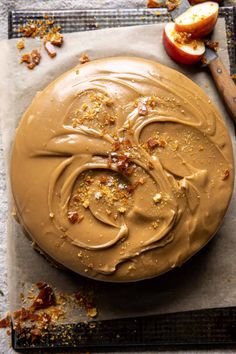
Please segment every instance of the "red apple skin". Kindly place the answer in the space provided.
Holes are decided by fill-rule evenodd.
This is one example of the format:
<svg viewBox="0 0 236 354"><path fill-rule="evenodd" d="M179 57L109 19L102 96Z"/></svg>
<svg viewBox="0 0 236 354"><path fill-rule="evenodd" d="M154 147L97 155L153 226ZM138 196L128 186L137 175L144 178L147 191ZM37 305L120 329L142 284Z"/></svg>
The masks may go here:
<svg viewBox="0 0 236 354"><path fill-rule="evenodd" d="M175 30L178 32L184 32L191 33L193 38L200 38L205 37L212 32L214 28L217 21L217 16L212 15L212 16L201 21L201 25L197 26L190 25L188 26L184 25L184 26L177 24L175 24Z"/></svg>
<svg viewBox="0 0 236 354"><path fill-rule="evenodd" d="M191 5L194 5L208 1L209 0L191 0L189 1ZM220 3L222 1L220 0L210 0L217 3Z"/></svg>
<svg viewBox="0 0 236 354"><path fill-rule="evenodd" d="M163 35L163 44L166 51L169 56L175 61L179 63L189 65L193 64L197 62L202 58L203 54L201 55L193 55L185 52L179 47L172 42L167 35L165 30L164 28Z"/></svg>
<svg viewBox="0 0 236 354"><path fill-rule="evenodd" d="M218 11L209 16L204 19L198 21L198 22L186 25L187 24L182 24L175 22L175 30L179 32L184 32L191 33L193 38L201 38L206 36L212 32L214 28L217 21L218 15Z"/></svg>

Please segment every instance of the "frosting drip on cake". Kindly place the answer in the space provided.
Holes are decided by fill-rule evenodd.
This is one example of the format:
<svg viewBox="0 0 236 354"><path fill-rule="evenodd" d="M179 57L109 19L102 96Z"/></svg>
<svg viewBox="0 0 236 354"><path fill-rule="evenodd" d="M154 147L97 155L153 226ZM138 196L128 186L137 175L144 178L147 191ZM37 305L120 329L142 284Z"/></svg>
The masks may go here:
<svg viewBox="0 0 236 354"><path fill-rule="evenodd" d="M109 58L88 63L77 67L63 75L38 94L22 119L17 132L12 157L12 189L20 221L33 240L56 261L84 275L109 281L123 281L136 280L154 276L181 264L198 250L210 239L217 229L225 212L232 192L234 175L231 143L225 125L212 103L194 83L179 73L156 63L136 58Z"/></svg>

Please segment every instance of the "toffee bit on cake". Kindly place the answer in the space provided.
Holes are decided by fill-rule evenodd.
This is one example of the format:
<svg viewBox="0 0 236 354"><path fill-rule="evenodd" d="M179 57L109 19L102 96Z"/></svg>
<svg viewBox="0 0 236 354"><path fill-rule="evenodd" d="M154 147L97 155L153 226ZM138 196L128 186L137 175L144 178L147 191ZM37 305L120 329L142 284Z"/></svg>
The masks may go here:
<svg viewBox="0 0 236 354"><path fill-rule="evenodd" d="M226 168L223 172L222 181L223 179L223 181L228 179L230 174L229 170L227 169Z"/></svg>
<svg viewBox="0 0 236 354"><path fill-rule="evenodd" d="M138 113L140 116L144 116L148 115L148 109L147 105L145 101L139 101L138 104Z"/></svg>
<svg viewBox="0 0 236 354"><path fill-rule="evenodd" d="M18 50L23 50L25 47L25 41L22 39L21 39L17 42L16 46Z"/></svg>
<svg viewBox="0 0 236 354"><path fill-rule="evenodd" d="M80 64L84 64L90 61L90 60L87 54L85 53L83 53L80 58L79 60Z"/></svg>
<svg viewBox="0 0 236 354"><path fill-rule="evenodd" d="M105 175L101 175L99 178L100 183L103 183L101 184L106 183L107 183L108 179L109 178Z"/></svg>
<svg viewBox="0 0 236 354"><path fill-rule="evenodd" d="M44 47L48 55L52 58L54 58L57 54L57 53L54 47L50 41L46 41L45 43L44 41Z"/></svg>
<svg viewBox="0 0 236 354"><path fill-rule="evenodd" d="M128 176L132 174L134 170L134 167L132 166L132 162L130 158L124 155L122 155L118 157L117 165L117 169L121 172Z"/></svg>
<svg viewBox="0 0 236 354"><path fill-rule="evenodd" d="M69 211L68 214L68 218L70 222L71 223L73 224L81 222L84 217L84 216L79 214L78 212L74 211Z"/></svg>
<svg viewBox="0 0 236 354"><path fill-rule="evenodd" d="M121 214L124 214L126 212L126 208L124 207L119 207L118 210Z"/></svg>
<svg viewBox="0 0 236 354"><path fill-rule="evenodd" d="M99 191L95 193L94 196L96 200L97 200L101 199L103 195L101 195L103 194Z"/></svg>
<svg viewBox="0 0 236 354"><path fill-rule="evenodd" d="M158 193L154 195L153 200L155 203L159 203L162 199L162 197L161 193Z"/></svg>
<svg viewBox="0 0 236 354"><path fill-rule="evenodd" d="M82 205L83 205L83 207L87 209L88 208L90 203L89 204L89 200L85 200Z"/></svg>
<svg viewBox="0 0 236 354"><path fill-rule="evenodd" d="M154 168L153 162L149 160L148 163L148 168L151 170L155 169Z"/></svg>
<svg viewBox="0 0 236 354"><path fill-rule="evenodd" d="M151 149L156 148L154 147L158 146L158 141L157 140L153 138L149 138L147 142L148 147Z"/></svg>

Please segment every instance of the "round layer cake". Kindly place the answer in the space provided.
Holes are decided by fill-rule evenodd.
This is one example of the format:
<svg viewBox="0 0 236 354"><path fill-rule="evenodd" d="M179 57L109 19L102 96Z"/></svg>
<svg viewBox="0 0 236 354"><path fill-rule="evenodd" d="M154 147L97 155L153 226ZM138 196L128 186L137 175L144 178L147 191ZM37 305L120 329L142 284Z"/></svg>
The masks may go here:
<svg viewBox="0 0 236 354"><path fill-rule="evenodd" d="M11 168L12 189L18 217L24 229L41 250L55 261L74 271L91 278L108 281L133 281L153 277L180 265L205 245L214 234L221 223L232 193L234 176L232 148L230 138L222 118L210 100L199 87L182 74L158 63L139 58L117 57L93 61L76 67L62 75L36 96L21 120L16 135L12 153Z"/></svg>

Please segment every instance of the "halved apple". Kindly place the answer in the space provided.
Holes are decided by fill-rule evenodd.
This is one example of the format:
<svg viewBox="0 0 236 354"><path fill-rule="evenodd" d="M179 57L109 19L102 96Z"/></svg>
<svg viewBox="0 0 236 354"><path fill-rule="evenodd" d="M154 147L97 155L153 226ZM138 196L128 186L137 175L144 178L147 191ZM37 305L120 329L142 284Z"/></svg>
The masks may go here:
<svg viewBox="0 0 236 354"><path fill-rule="evenodd" d="M189 1L191 5L194 5L208 1L206 0L189 0ZM220 0L211 0L217 3L220 3L222 1Z"/></svg>
<svg viewBox="0 0 236 354"><path fill-rule="evenodd" d="M165 49L169 56L177 62L184 64L192 64L198 62L202 57L205 51L205 46L203 41L191 38L191 34L179 32L176 31L174 22L170 22L165 26L163 34L163 42Z"/></svg>
<svg viewBox="0 0 236 354"><path fill-rule="evenodd" d="M219 9L218 3L212 1L208 1L203 3L198 4L191 7L181 15L175 19L175 27L176 31L183 32L191 33L193 37L198 38L203 37L209 34L213 30L217 20Z"/></svg>

